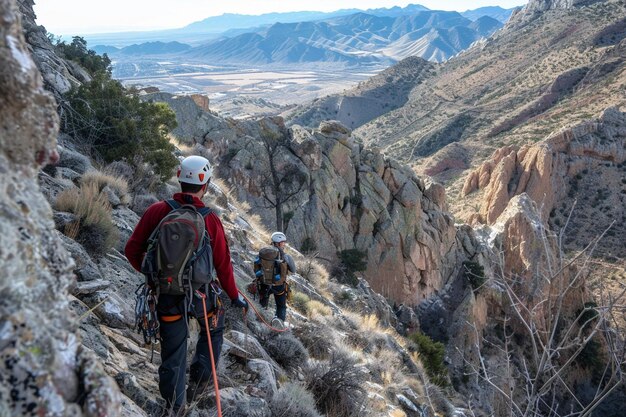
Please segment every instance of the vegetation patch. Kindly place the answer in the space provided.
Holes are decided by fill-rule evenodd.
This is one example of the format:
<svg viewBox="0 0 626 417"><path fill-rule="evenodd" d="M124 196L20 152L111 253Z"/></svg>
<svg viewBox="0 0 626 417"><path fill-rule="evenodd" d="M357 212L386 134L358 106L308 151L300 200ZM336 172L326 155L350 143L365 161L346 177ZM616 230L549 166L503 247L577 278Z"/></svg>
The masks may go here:
<svg viewBox="0 0 626 417"><path fill-rule="evenodd" d="M367 269L366 252L356 249L349 249L338 252L337 256L338 256L340 263L334 270L334 274L340 282L356 287L358 280L354 272L361 272Z"/></svg>
<svg viewBox="0 0 626 417"><path fill-rule="evenodd" d="M428 375L431 381L437 385L443 387L448 386L448 371L444 364L445 346L440 342L434 342L429 336L419 333L414 333L409 335L409 339L415 343L422 363L426 369Z"/></svg>
<svg viewBox="0 0 626 417"><path fill-rule="evenodd" d="M75 221L65 226L62 232L67 236L82 244L91 255L103 255L117 243L119 233L112 220L111 209L108 197L105 192L100 191L95 183L85 183L79 188L75 187L64 191L59 194L55 203L56 210L73 213L76 217Z"/></svg>
<svg viewBox="0 0 626 417"><path fill-rule="evenodd" d="M130 162L149 164L160 179L164 181L170 178L178 162L173 153L174 149L168 138L168 133L177 126L174 112L165 103L156 103L142 102L136 89L127 89L118 81L111 79L110 62L106 56L100 57L93 51L87 49L85 40L76 36L71 44L58 43L57 47L64 56L86 67L91 74L92 80L68 92L62 104L62 131L80 141L99 157L108 162L123 160Z"/></svg>

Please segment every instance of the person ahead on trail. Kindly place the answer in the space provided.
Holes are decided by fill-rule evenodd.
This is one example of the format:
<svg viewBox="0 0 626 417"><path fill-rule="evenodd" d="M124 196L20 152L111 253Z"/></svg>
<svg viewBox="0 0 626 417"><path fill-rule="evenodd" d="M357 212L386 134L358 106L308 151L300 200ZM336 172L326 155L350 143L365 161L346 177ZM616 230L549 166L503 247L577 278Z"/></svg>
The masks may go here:
<svg viewBox="0 0 626 417"><path fill-rule="evenodd" d="M162 364L159 368L159 390L167 405L168 411L177 416L183 414L186 401L190 402L208 386L212 373L210 352L203 311L208 311L211 345L216 365L219 358L223 340L224 310L216 294L221 292L214 281L179 295L168 294L172 285L176 287L176 277L160 277L151 285L158 296L156 310L159 322ZM217 215L206 207L201 200L208 188L212 172L208 159L198 156L190 156L183 160L177 175L182 192L174 194L172 199L152 204L144 213L125 247L125 253L129 261L136 270L146 273L145 268L151 249L153 231L164 230L162 224L167 224L176 209L186 210L195 216L201 215L199 223L202 228L202 217L209 239L213 265L221 288L231 300L233 306L247 310L248 304L240 294L235 282L230 253L223 226ZM185 391L188 327L187 318L188 312L197 318L201 328L195 354L190 367L190 380L186 400ZM173 267L172 263L181 262L176 255L173 261L166 262L168 267ZM182 220L182 228L192 222ZM159 262L168 255L167 251L163 256L159 255ZM210 266L203 265L207 271L211 271ZM160 250L168 250L164 243ZM168 220L161 222L168 215ZM178 235L173 234L175 241ZM197 281L195 273L193 279Z"/></svg>
<svg viewBox="0 0 626 417"><path fill-rule="evenodd" d="M296 269L295 263L292 257L284 252L286 244L286 237L284 233L280 232L276 232L271 235L272 246L260 250L259 255L255 262L255 271L259 284L260 304L265 308L267 308L270 296L273 293L276 305L275 317L283 322L286 320L286 303L289 290L289 285L286 280L288 272L295 273Z"/></svg>

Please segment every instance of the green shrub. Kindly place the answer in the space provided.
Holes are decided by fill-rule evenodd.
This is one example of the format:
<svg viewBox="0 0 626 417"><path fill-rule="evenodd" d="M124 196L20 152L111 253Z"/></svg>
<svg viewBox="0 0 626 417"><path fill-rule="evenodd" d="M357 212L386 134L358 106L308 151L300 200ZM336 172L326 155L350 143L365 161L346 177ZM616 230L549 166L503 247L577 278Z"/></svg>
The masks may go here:
<svg viewBox="0 0 626 417"><path fill-rule="evenodd" d="M107 55L108 54L97 55L96 52L87 48L87 43L82 37L74 36L72 42L69 44L63 41L57 40L55 47L57 54L64 58L75 62L84 68L93 76L98 73L111 73L111 61Z"/></svg>
<svg viewBox="0 0 626 417"><path fill-rule="evenodd" d="M440 342L434 342L429 336L419 333L414 333L409 335L409 339L417 345L417 350L419 353L421 361L424 366L431 381L437 385L443 387L448 386L448 380L447 369L443 363L445 351L445 346Z"/></svg>
<svg viewBox="0 0 626 417"><path fill-rule="evenodd" d="M68 104L63 114L62 130L78 139L79 138L91 145L93 150L107 162L119 160L133 161L137 158L149 164L163 181L169 178L178 162L173 154L174 146L169 142L167 134L177 125L174 112L164 103L141 102L135 90L128 90L122 86L120 82L111 79L109 74L100 72L94 76L92 81L70 91L67 95Z"/></svg>
<svg viewBox="0 0 626 417"><path fill-rule="evenodd" d="M477 262L473 261L463 261L464 275L465 279L469 282L473 290L476 290L481 287L485 283L486 279L484 269L484 267Z"/></svg>
<svg viewBox="0 0 626 417"><path fill-rule="evenodd" d="M308 237L306 237L303 241L300 248L300 252L304 254L308 254L317 250L317 246L315 242L312 238Z"/></svg>
<svg viewBox="0 0 626 417"><path fill-rule="evenodd" d="M366 270L367 266L367 261L365 260L366 252L355 249L347 249L337 253L340 263L334 270L333 274L337 277L339 281L355 287L358 283L358 280L355 275L355 272L361 272Z"/></svg>

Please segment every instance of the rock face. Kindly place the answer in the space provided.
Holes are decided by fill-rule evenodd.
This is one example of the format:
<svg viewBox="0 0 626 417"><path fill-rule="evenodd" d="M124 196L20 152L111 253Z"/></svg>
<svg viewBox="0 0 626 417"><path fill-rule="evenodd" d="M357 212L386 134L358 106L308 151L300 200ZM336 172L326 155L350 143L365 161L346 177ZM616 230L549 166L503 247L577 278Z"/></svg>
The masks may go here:
<svg viewBox="0 0 626 417"><path fill-rule="evenodd" d="M72 88L90 80L90 76L83 68L76 64L65 60L56 55L54 48L47 36L45 28L36 24L35 21L36 16L33 10L34 0L18 0L19 10L22 15L22 23L25 37L28 44L28 48L43 78L46 89L54 94L57 99L63 94L68 92Z"/></svg>
<svg viewBox="0 0 626 417"><path fill-rule="evenodd" d="M179 139L185 141L198 141L202 139L207 131L215 127L217 121L216 117L209 113L209 102L208 97L199 95L185 96L176 96L166 93L158 92L144 95L141 99L149 101L165 102L175 111L178 125L172 132Z"/></svg>
<svg viewBox="0 0 626 417"><path fill-rule="evenodd" d="M58 123L53 97L44 91L41 76L30 56L23 36L18 6L14 0L0 0L0 154L0 255L4 277L0 286L0 415L47 416L83 415L87 416L118 415L120 411L119 394L113 381L106 376L92 354L82 348L76 333L76 324L69 312L67 288L74 278L71 272L74 263L55 233L51 210L36 181L37 169L59 158L55 148Z"/></svg>
<svg viewBox="0 0 626 417"><path fill-rule="evenodd" d="M554 209L556 204L569 194L573 179L581 180L584 171L593 171L606 165L615 167L623 164L626 159L625 145L626 141L626 115L614 108L606 110L600 119L586 122L573 128L566 129L551 136L538 144L519 148L512 146L498 149L487 162L474 171L467 177L463 190L463 196L480 189L485 189L485 195L480 212L475 220L490 224L498 218L513 196L526 193L540 206L544 219ZM595 186L600 187L602 181L597 181Z"/></svg>
<svg viewBox="0 0 626 417"><path fill-rule="evenodd" d="M447 352L452 378L458 391L484 405L490 415L503 415L498 409L497 395L485 381L469 370L484 369L499 386L510 386L514 396L523 404L523 368L508 361L503 349L503 332L514 336L508 347L517 359L526 358L531 350L527 329L514 311L512 299L532 312L532 317L524 316L541 334L550 332L549 325L559 313L565 329L589 297L584 284L566 288L576 274L576 266L566 266L556 274L550 265L558 265L558 252L555 240L541 217L539 207L526 193L512 197L504 210L491 226L484 226L466 235L478 249L472 261L484 266L481 287L470 286L467 274L461 274L449 283L437 296L425 301L419 308L420 323L434 339L447 341ZM574 367L562 371L563 382L577 390L587 371ZM562 294L563 299L558 312L553 307ZM504 367L511 365L505 373L500 372ZM557 332L556 340L563 335Z"/></svg>
<svg viewBox="0 0 626 417"><path fill-rule="evenodd" d="M525 13L531 13L544 12L549 10L560 9L569 9L586 6L602 1L607 1L605 0L530 0L526 6L524 10Z"/></svg>
<svg viewBox="0 0 626 417"><path fill-rule="evenodd" d="M471 221L492 224L501 214L513 196L525 193L540 207L541 216L555 231L563 234L563 248L567 250L581 250L603 233L602 239L598 242L596 254L610 261L626 256L626 248L620 240L626 229L626 115L615 108L608 108L599 119L587 121L577 126L565 129L532 146L501 148L494 153L490 161L486 162L467 177L463 190L464 195L483 189L484 193L480 198L482 202L479 212L473 215Z"/></svg>
<svg viewBox="0 0 626 417"><path fill-rule="evenodd" d="M219 163L219 176L228 179L240 199L248 202L268 224L277 224L277 214L270 202L276 202L274 185L280 183L279 198L283 198L282 217L288 219L284 227L292 244L297 248L307 244L331 263L336 263L338 251L357 249L366 254L367 270L364 274L374 290L391 299L414 305L439 290L459 265L453 217L448 214L443 186L421 180L409 169L392 160L384 158L378 150L365 148L351 137L350 131L337 122L322 122L318 129L310 130L297 126L287 129L280 119L264 119L259 122L234 122L226 135L223 122L205 134L204 144ZM278 177L271 176L274 170Z"/></svg>

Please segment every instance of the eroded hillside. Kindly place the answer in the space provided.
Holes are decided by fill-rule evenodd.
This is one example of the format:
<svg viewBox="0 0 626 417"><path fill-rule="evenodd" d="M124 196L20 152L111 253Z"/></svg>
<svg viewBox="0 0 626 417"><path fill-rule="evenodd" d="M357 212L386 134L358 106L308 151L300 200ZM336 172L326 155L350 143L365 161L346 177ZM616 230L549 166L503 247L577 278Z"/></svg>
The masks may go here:
<svg viewBox="0 0 626 417"><path fill-rule="evenodd" d="M599 116L607 107L623 105L626 74L625 58L626 54L625 28L626 8L621 1L600 1L588 5L553 2L531 2L528 10L515 14L505 28L456 57L437 67L435 75L416 81L407 102L401 107L387 113L356 129L354 134L367 144L379 146L385 153L413 166L418 171L446 180L453 179L474 163L485 159L499 146L535 142L566 125L571 125L593 116Z"/></svg>
<svg viewBox="0 0 626 417"><path fill-rule="evenodd" d="M176 156L204 153L212 159L225 185L214 184L211 195L227 231L237 282L242 291L252 279L251 261L268 238L261 223L280 224L300 247L289 249L297 258L300 273L292 277L295 289L288 316L293 330L277 335L250 314L245 322L239 310L227 309L228 326L219 371L224 416L268 416L282 413L299 416L417 416L523 415L522 408L535 415L552 415L557 406L582 413L602 398L599 414L619 417L624 400L620 351L624 339L610 321L623 303L618 299L595 298L587 287L588 253L582 252L579 262L564 263L557 238L546 225L544 207L534 201L533 178L551 175L538 161L553 159L569 165L575 177L581 167L600 171L602 155L611 164L623 164L624 114L612 108L601 119L552 139L553 148L534 148L501 154L514 161L514 172L491 168L481 187L495 182L499 171L518 182L520 193L503 193L496 208L486 210L490 225L477 227L453 223L443 187L420 178L405 166L351 137L350 130L336 122L321 123L317 129L287 128L279 117L243 122L220 118L192 99L160 95L185 122ZM127 157L107 164L84 155L84 136L63 134L56 145L57 123L51 96L45 93L21 35L16 4L1 0L4 19L0 21L0 69L0 93L15 100L0 102L3 141L0 157L8 171L2 183L5 206L0 222L3 259L14 280L0 287L3 317L0 347L3 363L0 415L155 416L163 411L155 380L158 357L149 362L150 348L134 330L133 291L142 280L119 252L146 206L170 195L177 187L175 179L160 180L148 164ZM49 77L47 87L81 84L61 71L71 65L55 56L44 37L37 36L38 65ZM319 256L322 251L346 260L336 252L352 248L367 251L366 271L339 268L328 274L318 261L337 263ZM190 417L215 415L214 394L208 393L187 410ZM421 302L418 307L389 305L399 294ZM24 1L25 20L32 14L32 2ZM42 30L26 24L29 38ZM283 196L292 196L280 209L275 204ZM499 167L506 158L495 158Z"/></svg>

